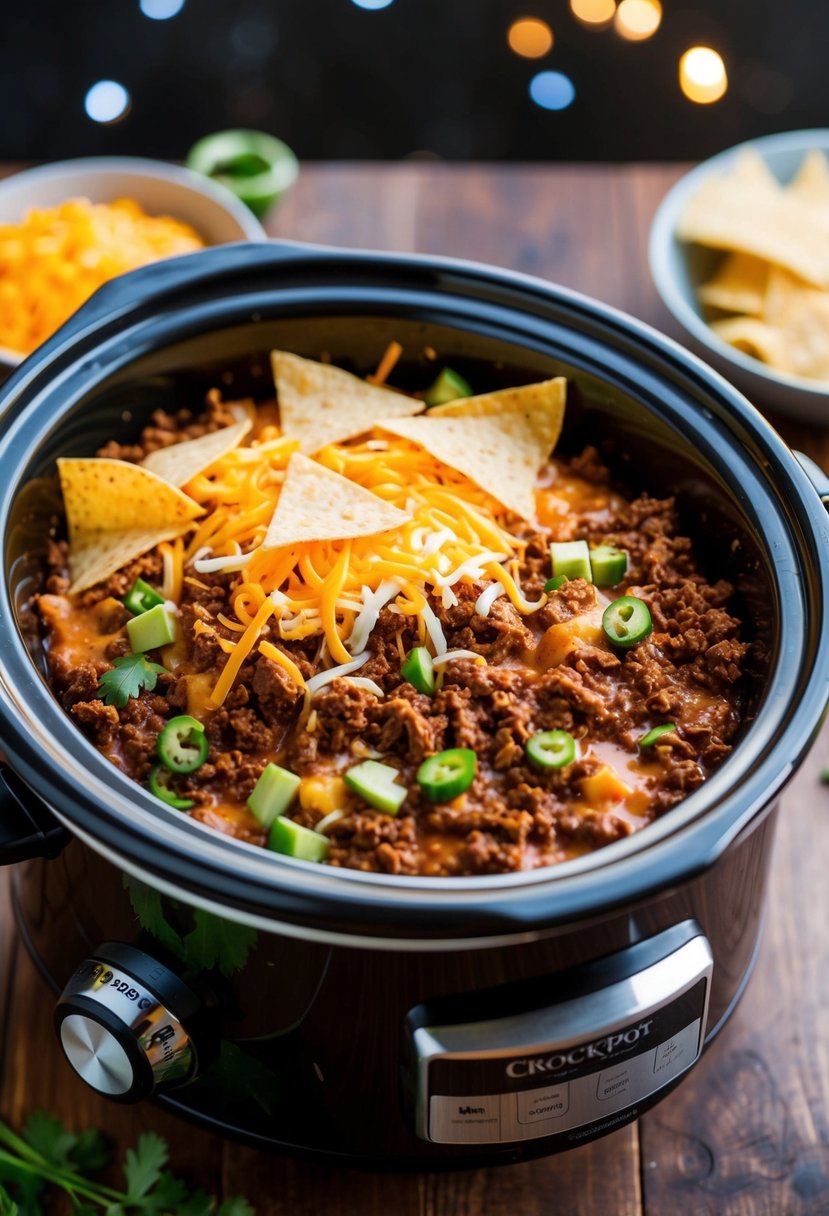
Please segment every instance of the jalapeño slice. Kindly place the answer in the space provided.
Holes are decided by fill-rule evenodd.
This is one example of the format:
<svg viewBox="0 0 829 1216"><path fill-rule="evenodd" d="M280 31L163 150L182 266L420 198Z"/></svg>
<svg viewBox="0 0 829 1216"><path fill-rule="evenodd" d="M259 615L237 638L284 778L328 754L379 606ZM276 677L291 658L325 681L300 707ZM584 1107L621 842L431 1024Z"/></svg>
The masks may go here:
<svg viewBox="0 0 829 1216"><path fill-rule="evenodd" d="M646 604L638 598L630 595L617 598L605 610L602 617L602 628L609 641L615 646L626 649L632 647L646 638L652 631L653 626L650 612Z"/></svg>
<svg viewBox="0 0 829 1216"><path fill-rule="evenodd" d="M141 578L137 578L124 600L124 605L133 615L137 616L165 603L164 597Z"/></svg>
<svg viewBox="0 0 829 1216"><path fill-rule="evenodd" d="M416 774L417 780L424 794L430 801L437 802L449 801L465 791L472 784L477 770L477 756L474 750L466 748L455 748L438 753L422 762Z"/></svg>
<svg viewBox="0 0 829 1216"><path fill-rule="evenodd" d="M641 737L639 741L640 748L648 748L654 745L664 736L677 731L675 723L666 723L654 727Z"/></svg>
<svg viewBox="0 0 829 1216"><path fill-rule="evenodd" d="M157 753L162 763L174 773L192 773L203 765L209 752L209 745L203 724L189 715L181 715L170 720L159 734L156 744Z"/></svg>
<svg viewBox="0 0 829 1216"><path fill-rule="evenodd" d="M528 760L539 769L559 769L572 763L576 757L576 746L574 737L567 731L560 728L535 734L526 742L525 749Z"/></svg>
<svg viewBox="0 0 829 1216"><path fill-rule="evenodd" d="M148 785L151 793L166 804L176 809L185 810L190 808L195 804L192 800L178 797L169 784L171 775L171 771L159 762L151 768L148 779Z"/></svg>

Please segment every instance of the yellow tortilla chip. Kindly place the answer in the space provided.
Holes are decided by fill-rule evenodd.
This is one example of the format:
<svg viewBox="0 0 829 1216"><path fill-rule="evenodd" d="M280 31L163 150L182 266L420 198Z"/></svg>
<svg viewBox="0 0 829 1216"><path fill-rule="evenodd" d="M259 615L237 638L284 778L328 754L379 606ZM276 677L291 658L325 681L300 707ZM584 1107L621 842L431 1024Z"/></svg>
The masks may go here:
<svg viewBox="0 0 829 1216"><path fill-rule="evenodd" d="M262 548L270 549L314 541L343 539L372 535L400 527L410 519L410 515L385 501L370 491L299 453L294 453L290 458L274 514L271 520Z"/></svg>
<svg viewBox="0 0 829 1216"><path fill-rule="evenodd" d="M760 316L763 312L770 267L768 262L746 253L731 253L725 257L712 277L698 288L698 298L707 306L725 311Z"/></svg>
<svg viewBox="0 0 829 1216"><path fill-rule="evenodd" d="M83 590L108 577L122 566L163 541L179 535L204 511L197 503L153 473L135 464L108 458L62 458L57 461L69 536L69 563L73 591Z"/></svg>
<svg viewBox="0 0 829 1216"><path fill-rule="evenodd" d="M825 207L829 204L829 163L825 154L817 149L812 149L804 158L796 174L787 187L787 192Z"/></svg>
<svg viewBox="0 0 829 1216"><path fill-rule="evenodd" d="M753 187L777 192L781 190L781 186L761 156L753 148L748 148L741 151L734 160L728 172L731 180L736 181L748 188Z"/></svg>
<svg viewBox="0 0 829 1216"><path fill-rule="evenodd" d="M151 471L172 485L182 487L238 446L252 428L253 423L248 417L239 422L191 440L173 444L148 454L142 463L142 467Z"/></svg>
<svg viewBox="0 0 829 1216"><path fill-rule="evenodd" d="M736 348L781 370L785 361L785 350L782 335L776 329L760 319L752 317L735 317L711 322L711 328L721 339Z"/></svg>
<svg viewBox="0 0 829 1216"><path fill-rule="evenodd" d="M373 385L333 365L323 364L281 351L272 351L271 357L283 435L299 440L303 451L311 455L327 444L349 439L371 430L379 418L409 416L421 412L424 407L422 402L382 387Z"/></svg>
<svg viewBox="0 0 829 1216"><path fill-rule="evenodd" d="M428 415L418 418L380 420L378 426L422 446L440 461L462 473L511 511L526 519L535 519L535 485L538 471L549 457L561 431L566 397L566 381L560 377L552 380L457 401L431 410Z"/></svg>
<svg viewBox="0 0 829 1216"><path fill-rule="evenodd" d="M768 184L746 182L737 175L710 177L687 203L677 222L677 235L680 240L749 254L784 267L816 286L829 287L829 209L815 205L813 200Z"/></svg>
<svg viewBox="0 0 829 1216"><path fill-rule="evenodd" d="M72 584L70 591L74 593L83 591L106 579L122 567L165 541L173 540L189 528L189 523L175 527L150 529L132 529L114 532L105 531L77 533L71 545L69 557L69 568Z"/></svg>

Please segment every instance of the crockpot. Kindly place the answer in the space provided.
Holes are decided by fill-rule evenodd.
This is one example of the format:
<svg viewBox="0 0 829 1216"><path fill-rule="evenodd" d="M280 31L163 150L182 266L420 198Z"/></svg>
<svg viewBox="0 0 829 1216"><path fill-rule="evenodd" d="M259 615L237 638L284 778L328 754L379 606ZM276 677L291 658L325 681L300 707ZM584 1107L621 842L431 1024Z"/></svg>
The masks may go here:
<svg viewBox="0 0 829 1216"><path fill-rule="evenodd" d="M222 247L136 272L105 287L12 376L0 393L0 526L2 533L0 720L4 758L0 812L3 860L16 862L12 892L20 933L58 999L54 1025L69 1062L87 1083L123 1103L152 1097L209 1127L266 1146L407 1168L510 1162L575 1146L632 1120L684 1077L728 1017L745 986L758 948L778 801L818 728L829 694L829 643L825 628L829 543L819 470L809 474L760 415L721 378L682 349L625 315L543 282L470 263L272 243ZM160 803L114 768L75 728L47 687L40 639L27 608L59 508L55 457L91 453L108 438L133 436L157 406L198 405L215 384L229 395L270 392L267 352L275 346L367 371L392 337L408 352L399 374L416 374L423 349L430 346L481 389L560 374L571 381L564 447L594 442L626 484L674 496L708 575L733 582L750 649L746 721L732 754L707 782L657 822L623 841L554 868L479 878L414 878L341 870L282 857L223 836Z"/></svg>

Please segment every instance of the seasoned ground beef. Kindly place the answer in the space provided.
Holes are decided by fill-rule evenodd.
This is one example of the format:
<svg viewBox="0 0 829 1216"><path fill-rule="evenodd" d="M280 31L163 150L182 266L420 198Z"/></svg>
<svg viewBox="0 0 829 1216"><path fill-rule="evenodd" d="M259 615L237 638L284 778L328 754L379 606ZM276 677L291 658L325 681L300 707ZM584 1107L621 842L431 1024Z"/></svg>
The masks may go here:
<svg viewBox="0 0 829 1216"><path fill-rule="evenodd" d="M146 782L164 721L185 712L203 717L211 750L200 770L175 779L176 794L194 803L189 813L205 824L261 846L266 835L245 805L264 767L274 759L304 779L291 817L312 829L335 808L344 813L327 827L330 865L396 874L475 875L523 869L569 859L629 835L678 803L726 757L741 720L741 666L745 652L728 582L707 582L679 525L674 502L641 495L630 502L610 488L610 474L590 447L568 463L557 462L551 490L560 506L540 514L543 528L527 535L518 575L526 598L545 601L536 611L521 614L504 594L483 617L475 608L484 585L456 585L457 604L431 600L450 649L474 650L487 664L460 657L446 664L434 697L420 693L401 677L401 656L418 643L416 619L384 608L368 642L371 658L360 671L361 684L337 678L309 700L282 665L253 650L221 709L205 713L206 696L227 658L221 644L237 638L227 624L232 576L203 574L184 580L180 610L186 644L156 683L118 710L99 699L99 678L128 647L122 598L138 576L158 586L162 562L155 550L73 600L68 597L66 544L51 543L43 592L34 602L43 624L53 688L74 721L115 765L139 782ZM609 598L584 579L574 579L544 599L552 540L577 537L625 549L629 563L622 590L646 602L655 626L649 638L628 650L613 650L594 623ZM99 454L134 461L162 446L226 425L238 415L214 394L203 417L157 412L137 445L108 444ZM414 776L425 757L455 746L475 749L479 771L467 792L445 805L428 802ZM383 758L398 768L409 793L396 817L372 809L343 787L341 772L364 758ZM570 732L579 744L576 761L559 769L539 770L528 761L525 746L534 733L558 729ZM306 680L319 668L319 638L281 641L272 621L260 635L293 661ZM644 733L662 721L676 725L645 753L638 745ZM193 636L196 620L208 627ZM570 509L560 507L564 487Z"/></svg>

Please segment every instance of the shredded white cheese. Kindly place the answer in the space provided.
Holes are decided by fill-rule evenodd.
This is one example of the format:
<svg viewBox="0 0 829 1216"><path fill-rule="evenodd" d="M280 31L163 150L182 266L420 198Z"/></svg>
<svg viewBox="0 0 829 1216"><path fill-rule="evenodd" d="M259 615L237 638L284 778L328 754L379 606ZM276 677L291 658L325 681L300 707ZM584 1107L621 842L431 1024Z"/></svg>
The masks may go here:
<svg viewBox="0 0 829 1216"><path fill-rule="evenodd" d="M355 658L351 662L334 667L319 673L306 682L306 692L312 696L327 684L340 677L348 675L362 667L370 659L370 654L367 652Z"/></svg>
<svg viewBox="0 0 829 1216"><path fill-rule="evenodd" d="M420 614L433 646L436 655L443 655L448 650L446 639L439 620L430 605L426 602Z"/></svg>
<svg viewBox="0 0 829 1216"><path fill-rule="evenodd" d="M197 573L232 572L241 570L248 564L253 556L252 552L247 554L231 555L213 558L194 558L193 565Z"/></svg>
<svg viewBox="0 0 829 1216"><path fill-rule="evenodd" d="M332 826L341 819L345 817L345 811L339 809L335 809L325 816L315 825L313 830L318 833L325 833L328 828Z"/></svg>
<svg viewBox="0 0 829 1216"><path fill-rule="evenodd" d="M381 609L400 592L401 584L396 578L383 581L374 593L364 586L363 591L363 606L356 618L347 644L351 652L363 652L369 637L376 625Z"/></svg>
<svg viewBox="0 0 829 1216"><path fill-rule="evenodd" d="M488 616L491 608L496 599L497 599L505 594L505 588L497 581L490 584L481 594L476 601L474 608L475 613L483 617Z"/></svg>
<svg viewBox="0 0 829 1216"><path fill-rule="evenodd" d="M448 650L441 655L433 659L433 667L438 668L444 666L453 660L469 658L475 661L481 665L486 665L486 659L481 655L476 652L466 649L456 649L452 650Z"/></svg>

